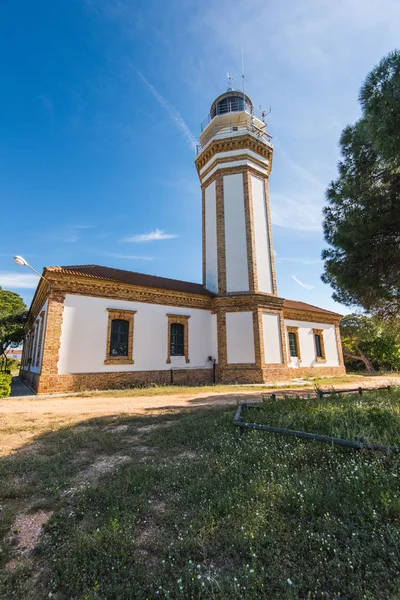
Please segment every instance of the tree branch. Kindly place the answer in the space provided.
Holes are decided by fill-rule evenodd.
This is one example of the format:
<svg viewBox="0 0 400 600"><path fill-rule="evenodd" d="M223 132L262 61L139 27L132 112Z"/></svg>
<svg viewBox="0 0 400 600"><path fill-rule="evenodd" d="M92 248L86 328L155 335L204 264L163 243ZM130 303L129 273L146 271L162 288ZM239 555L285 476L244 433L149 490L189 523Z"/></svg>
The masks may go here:
<svg viewBox="0 0 400 600"><path fill-rule="evenodd" d="M358 344L356 344L357 349L360 353L360 355L356 355L346 351L347 350L343 350L343 353L346 357L361 361L363 362L367 370L371 372L375 371L375 370L372 363L366 355L359 349Z"/></svg>

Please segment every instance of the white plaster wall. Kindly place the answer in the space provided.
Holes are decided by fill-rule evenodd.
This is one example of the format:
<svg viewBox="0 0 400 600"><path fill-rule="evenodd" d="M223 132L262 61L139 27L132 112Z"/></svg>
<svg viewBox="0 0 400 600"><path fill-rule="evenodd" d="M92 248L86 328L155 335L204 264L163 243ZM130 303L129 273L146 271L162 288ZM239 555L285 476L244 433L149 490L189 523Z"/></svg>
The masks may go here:
<svg viewBox="0 0 400 600"><path fill-rule="evenodd" d="M39 365L36 367L36 356L33 356L30 371L34 373L39 373L41 369L41 365L44 345L44 339L46 327L47 309L48 301L46 301L37 314L40 315L42 311L45 311L45 314L43 318L44 322L42 332L42 341L41 345L39 361ZM39 351L39 336L41 329L41 324L39 321L39 326L36 332L37 341L36 346L36 355ZM32 346L35 347L35 339Z"/></svg>
<svg viewBox="0 0 400 600"><path fill-rule="evenodd" d="M285 328L289 326L298 328L299 342L300 347L301 361L296 358L291 358L289 351L288 336L286 331L286 344L289 361L289 367L311 367L315 366L322 367L330 367L339 366L339 362L336 341L335 325L289 320L285 320ZM323 334L326 358L326 362L317 362L313 333L312 329L323 329Z"/></svg>
<svg viewBox="0 0 400 600"><path fill-rule="evenodd" d="M217 251L216 209L216 184L214 180L205 190L205 251L206 273L206 288L215 293L218 293L218 274Z"/></svg>
<svg viewBox="0 0 400 600"><path fill-rule="evenodd" d="M232 312L226 314L227 357L228 364L255 363L254 335L253 320L253 316L252 312Z"/></svg>
<svg viewBox="0 0 400 600"><path fill-rule="evenodd" d="M264 346L264 359L266 364L282 364L283 360L282 351L282 343L281 338L280 319L279 314L263 313L262 318Z"/></svg>
<svg viewBox="0 0 400 600"><path fill-rule="evenodd" d="M273 292L272 280L271 261L269 243L269 237L267 223L267 217L264 181L257 177L251 175L253 215L254 225L255 247L257 276L258 282L258 290L262 292L271 293Z"/></svg>
<svg viewBox="0 0 400 600"><path fill-rule="evenodd" d="M244 201L243 178L242 173L223 176L224 200L225 240L226 262L226 274L227 292L249 291L248 266L246 235Z"/></svg>
<svg viewBox="0 0 400 600"><path fill-rule="evenodd" d="M207 362L207 357L214 354L212 327L212 315L210 311L198 309L176 307L67 294L65 299L58 370L59 374L68 373L157 370L167 370L173 367L190 368L211 367L213 363ZM107 338L108 316L107 308L137 311L134 317L133 364L125 365L104 365L107 349ZM186 364L184 357L171 357L171 364L166 363L168 347L168 319L166 314L188 315L189 354L190 363Z"/></svg>

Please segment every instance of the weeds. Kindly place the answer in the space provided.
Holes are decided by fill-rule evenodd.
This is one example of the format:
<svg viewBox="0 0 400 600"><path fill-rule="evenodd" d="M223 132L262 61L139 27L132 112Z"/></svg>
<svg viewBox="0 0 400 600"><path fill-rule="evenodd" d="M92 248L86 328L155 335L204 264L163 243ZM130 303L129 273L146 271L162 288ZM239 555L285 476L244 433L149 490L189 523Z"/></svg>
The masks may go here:
<svg viewBox="0 0 400 600"><path fill-rule="evenodd" d="M0 496L6 518L0 524L4 542L0 556L0 598L115 599L149 598L278 599L394 599L400 587L400 523L399 458L379 453L371 454L249 430L239 438L231 423L235 407L152 417L100 418L43 435L31 452L21 452L0 461ZM53 513L35 550L29 557L17 556L17 542L12 540L14 517L29 506L41 507L47 498ZM375 400L397 420L398 396L393 392ZM264 409L275 411L275 417L291 414L292 401L287 399L269 403ZM116 460L114 468L102 472L92 468L100 456L126 457L123 462ZM371 408L367 423L374 423L375 432L392 431L392 426ZM357 413L349 412L352 401L357 406L359 397L347 397L342 407L348 424ZM301 399L292 409L306 418ZM83 482L78 478L90 471L96 475ZM142 452L143 446L153 449L151 453ZM17 559L15 567L6 566Z"/></svg>
<svg viewBox="0 0 400 600"><path fill-rule="evenodd" d="M266 402L256 413L252 413L251 419L261 424L294 429L351 440L362 437L365 442L396 446L400 446L400 388L389 392L384 390L378 391L364 391L362 395L353 394L347 395L334 394L321 398L287 398L283 401Z"/></svg>

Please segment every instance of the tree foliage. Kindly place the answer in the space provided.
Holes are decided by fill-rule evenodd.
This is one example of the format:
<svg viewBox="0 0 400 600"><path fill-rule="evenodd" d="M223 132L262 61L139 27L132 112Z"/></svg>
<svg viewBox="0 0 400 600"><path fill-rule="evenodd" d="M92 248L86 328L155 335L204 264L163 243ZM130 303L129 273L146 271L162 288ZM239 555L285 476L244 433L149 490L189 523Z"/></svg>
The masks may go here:
<svg viewBox="0 0 400 600"><path fill-rule="evenodd" d="M26 306L23 300L17 293L4 290L0 286L0 359L5 356L6 349L19 346L23 340L24 334L24 325L26 318Z"/></svg>
<svg viewBox="0 0 400 600"><path fill-rule="evenodd" d="M380 370L393 371L400 371L400 325L398 319L388 322L376 317L370 317L362 315L351 314L344 317L340 324L343 352L347 367L357 369L362 362L368 371Z"/></svg>
<svg viewBox="0 0 400 600"><path fill-rule="evenodd" d="M342 158L338 165L339 175L336 181L331 182L326 194L328 204L324 210L324 236L331 247L323 252L325 271L322 277L323 281L332 285L335 299L347 305L359 305L368 311L388 317L399 314L400 304L400 51L390 53L368 76L360 92L362 118L354 125L346 127L342 133L340 140Z"/></svg>

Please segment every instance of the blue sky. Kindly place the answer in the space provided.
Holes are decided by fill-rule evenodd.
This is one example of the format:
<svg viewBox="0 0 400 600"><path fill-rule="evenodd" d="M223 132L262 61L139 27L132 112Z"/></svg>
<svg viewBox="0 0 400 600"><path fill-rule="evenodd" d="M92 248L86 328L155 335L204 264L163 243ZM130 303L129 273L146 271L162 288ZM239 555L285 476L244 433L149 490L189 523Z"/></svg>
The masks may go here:
<svg viewBox="0 0 400 600"><path fill-rule="evenodd" d="M398 45L399 0L246 0L150 0L143 2L128 0L44 0L40 2L1 0L0 5L0 46L2 61L0 84L0 176L2 248L0 254L0 286L19 292L29 304L37 280L31 272L12 263L13 254L22 254L39 272L46 265L100 264L193 281L201 281L201 193L194 165L193 141L213 99L227 88L226 72L232 72L236 86L241 87L241 47L245 57L246 89L256 107L273 108L267 123L275 148L270 190L279 295L344 312L349 310L332 302L330 288L320 281L322 266L320 256L324 243L321 228L321 210L327 185L336 175L339 136L343 127L359 118L358 91L366 74L381 57Z"/></svg>

